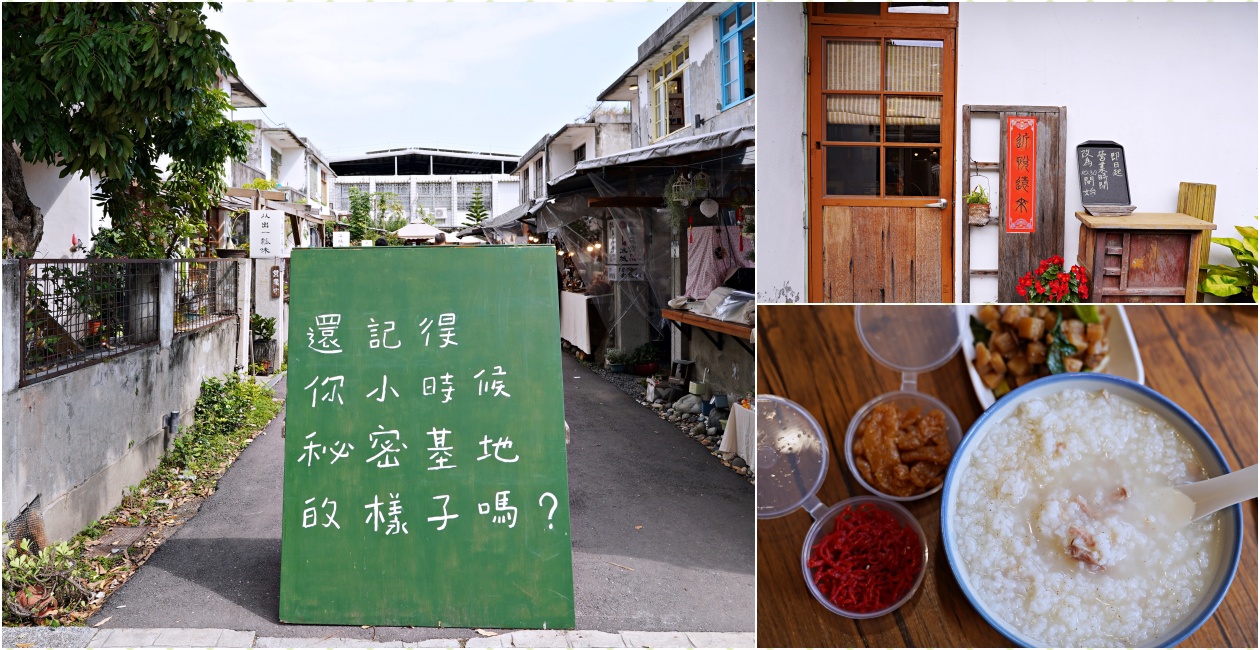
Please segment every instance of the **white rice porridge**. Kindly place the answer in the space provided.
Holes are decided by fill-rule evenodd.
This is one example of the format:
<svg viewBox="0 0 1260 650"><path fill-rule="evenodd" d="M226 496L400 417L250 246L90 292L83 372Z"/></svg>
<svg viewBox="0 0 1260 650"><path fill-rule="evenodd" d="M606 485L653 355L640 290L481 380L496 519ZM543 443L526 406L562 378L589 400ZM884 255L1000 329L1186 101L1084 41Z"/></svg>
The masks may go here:
<svg viewBox="0 0 1260 650"><path fill-rule="evenodd" d="M1072 389L1020 404L1006 420L996 423L972 453L961 473L953 518L957 550L974 595L1014 630L1044 646L1146 646L1181 620L1202 597L1219 554L1219 527L1216 514L1180 529L1163 519L1155 490L1204 479L1203 471L1192 449L1165 420L1107 392Z"/></svg>

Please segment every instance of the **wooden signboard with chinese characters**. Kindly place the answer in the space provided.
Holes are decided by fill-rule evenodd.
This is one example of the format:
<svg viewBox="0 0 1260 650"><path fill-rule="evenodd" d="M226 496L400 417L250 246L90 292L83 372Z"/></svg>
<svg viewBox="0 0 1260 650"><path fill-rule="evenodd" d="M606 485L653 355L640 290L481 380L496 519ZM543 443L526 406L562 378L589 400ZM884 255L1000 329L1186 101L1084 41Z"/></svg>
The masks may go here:
<svg viewBox="0 0 1260 650"><path fill-rule="evenodd" d="M559 341L558 299L552 246L484 246L297 249L292 254L289 387L286 427L279 620L313 624L567 629L575 624L560 350L555 344L521 344L521 331L537 342Z"/></svg>
<svg viewBox="0 0 1260 650"><path fill-rule="evenodd" d="M1037 120L1035 116L1019 117L1010 115L1007 119L1007 156L1005 207L1006 214L1005 225L1007 233L1035 233L1037 220L1036 209L1036 180Z"/></svg>

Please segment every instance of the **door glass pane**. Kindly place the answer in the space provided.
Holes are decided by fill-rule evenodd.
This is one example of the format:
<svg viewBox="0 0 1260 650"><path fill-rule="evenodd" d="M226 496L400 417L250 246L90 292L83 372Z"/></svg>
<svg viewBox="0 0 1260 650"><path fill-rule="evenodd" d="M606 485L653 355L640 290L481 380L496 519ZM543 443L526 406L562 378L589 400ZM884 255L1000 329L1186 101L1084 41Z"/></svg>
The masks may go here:
<svg viewBox="0 0 1260 650"><path fill-rule="evenodd" d="M921 40L889 39L887 49L886 91L941 92L941 53L943 49L943 42L938 40Z"/></svg>
<svg viewBox="0 0 1260 650"><path fill-rule="evenodd" d="M826 194L831 195L878 195L879 157L879 147L856 147L828 146L826 150Z"/></svg>
<svg viewBox="0 0 1260 650"><path fill-rule="evenodd" d="M736 24L737 18L735 12L731 12L724 17L722 24L721 33L724 35L730 32Z"/></svg>
<svg viewBox="0 0 1260 650"><path fill-rule="evenodd" d="M826 42L826 67L825 90L879 90L880 58L880 41L835 40Z"/></svg>
<svg viewBox="0 0 1260 650"><path fill-rule="evenodd" d="M939 159L940 149L936 147L887 147L885 151L885 192L887 196L939 196L941 165Z"/></svg>
<svg viewBox="0 0 1260 650"><path fill-rule="evenodd" d="M752 3L743 3L739 5L737 10L739 18L739 22L742 23L750 17L753 9Z"/></svg>
<svg viewBox="0 0 1260 650"><path fill-rule="evenodd" d="M940 97L922 97L890 96L886 99L886 142L903 142L940 143L941 101Z"/></svg>
<svg viewBox="0 0 1260 650"><path fill-rule="evenodd" d="M879 96L852 95L838 96L833 95L826 98L826 140L842 142L879 142Z"/></svg>
<svg viewBox="0 0 1260 650"><path fill-rule="evenodd" d="M879 2L829 2L823 4L823 12L827 14L870 15L880 15L881 7Z"/></svg>

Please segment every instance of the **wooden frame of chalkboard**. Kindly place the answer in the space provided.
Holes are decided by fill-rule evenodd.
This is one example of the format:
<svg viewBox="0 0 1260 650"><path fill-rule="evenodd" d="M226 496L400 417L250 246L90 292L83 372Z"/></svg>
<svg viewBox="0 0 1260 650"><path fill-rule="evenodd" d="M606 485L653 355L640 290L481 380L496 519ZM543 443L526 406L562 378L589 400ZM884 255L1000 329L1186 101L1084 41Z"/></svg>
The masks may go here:
<svg viewBox="0 0 1260 650"><path fill-rule="evenodd" d="M1120 215L1132 213L1135 208L1131 203L1126 162L1123 147L1116 142L1091 140L1077 145L1076 152L1079 186L1082 204L1091 214L1111 214Z"/></svg>

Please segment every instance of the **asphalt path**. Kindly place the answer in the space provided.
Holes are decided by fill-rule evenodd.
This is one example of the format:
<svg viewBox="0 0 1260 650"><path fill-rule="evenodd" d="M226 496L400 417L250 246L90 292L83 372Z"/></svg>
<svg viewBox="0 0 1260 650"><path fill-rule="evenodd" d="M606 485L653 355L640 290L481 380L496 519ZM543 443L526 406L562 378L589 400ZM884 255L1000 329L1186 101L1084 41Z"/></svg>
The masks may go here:
<svg viewBox="0 0 1260 650"><path fill-rule="evenodd" d="M563 358L566 421L570 424L569 469L577 629L605 631L753 632L755 623L755 490L747 480L726 468L702 446L566 354ZM160 547L128 583L112 595L88 624L111 628L224 628L255 631L258 636L372 639L379 642L477 636L475 631L460 629L295 625L278 621L283 441L281 434L283 412L242 454L195 516ZM283 396L286 384L282 379L276 391Z"/></svg>

